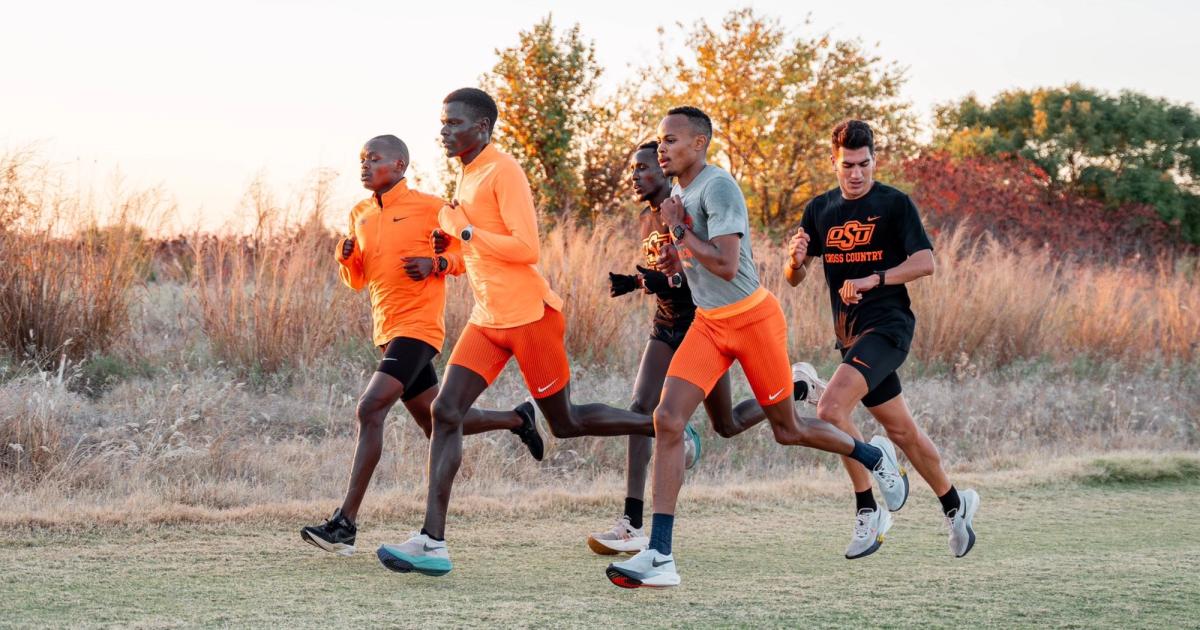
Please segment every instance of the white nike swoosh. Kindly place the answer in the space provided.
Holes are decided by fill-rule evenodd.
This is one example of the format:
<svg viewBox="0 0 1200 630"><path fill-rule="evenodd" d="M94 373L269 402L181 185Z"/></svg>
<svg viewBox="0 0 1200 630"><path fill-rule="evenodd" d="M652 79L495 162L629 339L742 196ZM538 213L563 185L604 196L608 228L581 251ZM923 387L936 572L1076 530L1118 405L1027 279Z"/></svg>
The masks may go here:
<svg viewBox="0 0 1200 630"><path fill-rule="evenodd" d="M556 383L558 379L556 379L546 386L537 388L538 389L538 393L542 393L551 387Z"/></svg>
<svg viewBox="0 0 1200 630"><path fill-rule="evenodd" d="M781 388L780 390L773 394L769 396L769 400L773 400L779 396L786 387L785 388Z"/></svg>

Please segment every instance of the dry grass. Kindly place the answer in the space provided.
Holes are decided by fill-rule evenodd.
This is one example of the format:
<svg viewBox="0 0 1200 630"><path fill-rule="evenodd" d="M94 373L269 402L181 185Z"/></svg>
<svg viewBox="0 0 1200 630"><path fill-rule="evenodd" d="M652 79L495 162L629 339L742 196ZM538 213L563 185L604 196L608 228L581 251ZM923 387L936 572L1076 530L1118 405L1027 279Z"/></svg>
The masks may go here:
<svg viewBox="0 0 1200 630"><path fill-rule="evenodd" d="M169 210L160 191L128 193L115 186L106 209L97 200L63 192L52 170L26 151L0 155L0 322L0 349L47 370L52 368L63 354L75 361L110 348L128 329L132 287L141 280L148 256L138 222Z"/></svg>

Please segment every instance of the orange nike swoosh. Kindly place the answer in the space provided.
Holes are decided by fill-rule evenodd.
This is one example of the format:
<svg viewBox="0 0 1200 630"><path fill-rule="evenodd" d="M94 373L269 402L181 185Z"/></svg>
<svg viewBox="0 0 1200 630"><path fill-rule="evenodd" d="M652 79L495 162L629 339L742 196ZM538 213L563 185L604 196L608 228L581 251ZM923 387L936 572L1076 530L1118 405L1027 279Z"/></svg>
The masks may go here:
<svg viewBox="0 0 1200 630"><path fill-rule="evenodd" d="M863 366L869 368L867 369L871 369L871 366L860 359L856 356L851 358L851 362L856 363Z"/></svg>

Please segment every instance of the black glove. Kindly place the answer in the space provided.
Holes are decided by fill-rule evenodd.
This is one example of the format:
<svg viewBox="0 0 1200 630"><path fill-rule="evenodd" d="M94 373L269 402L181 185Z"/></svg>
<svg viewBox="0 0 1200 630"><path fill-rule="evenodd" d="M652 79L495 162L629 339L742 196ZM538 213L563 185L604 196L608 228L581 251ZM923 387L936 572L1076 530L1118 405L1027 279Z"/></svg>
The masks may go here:
<svg viewBox="0 0 1200 630"><path fill-rule="evenodd" d="M609 272L610 288L610 297L617 297L633 291L639 287L637 276L629 275L616 274Z"/></svg>
<svg viewBox="0 0 1200 630"><path fill-rule="evenodd" d="M656 294L660 294L668 291L670 287L666 275L662 272L637 266L636 268L642 276L642 283L648 292Z"/></svg>

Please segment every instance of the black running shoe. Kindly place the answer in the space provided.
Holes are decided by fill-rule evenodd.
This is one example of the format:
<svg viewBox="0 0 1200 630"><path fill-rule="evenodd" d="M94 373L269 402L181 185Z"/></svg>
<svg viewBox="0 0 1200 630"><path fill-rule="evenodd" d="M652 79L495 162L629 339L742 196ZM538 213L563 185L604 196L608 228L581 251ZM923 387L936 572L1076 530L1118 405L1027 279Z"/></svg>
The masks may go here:
<svg viewBox="0 0 1200 630"><path fill-rule="evenodd" d="M544 444L536 425L534 413L534 405L527 400L513 410L522 417L523 423L521 427L510 430L517 435L526 446L534 459L538 461L542 461L544 454Z"/></svg>
<svg viewBox="0 0 1200 630"><path fill-rule="evenodd" d="M328 521L321 525L304 527L301 531L301 536L303 540L323 550L347 557L353 555L356 532L356 526L345 517L339 508Z"/></svg>

